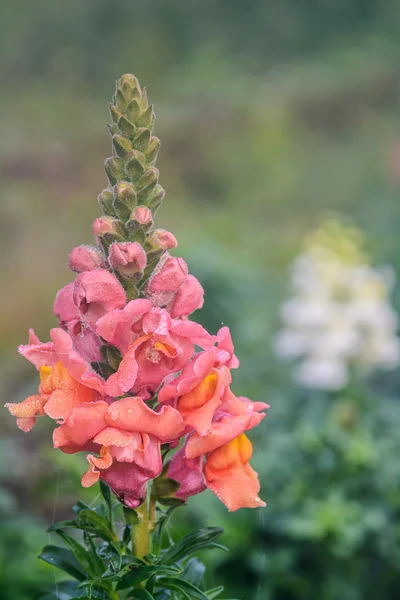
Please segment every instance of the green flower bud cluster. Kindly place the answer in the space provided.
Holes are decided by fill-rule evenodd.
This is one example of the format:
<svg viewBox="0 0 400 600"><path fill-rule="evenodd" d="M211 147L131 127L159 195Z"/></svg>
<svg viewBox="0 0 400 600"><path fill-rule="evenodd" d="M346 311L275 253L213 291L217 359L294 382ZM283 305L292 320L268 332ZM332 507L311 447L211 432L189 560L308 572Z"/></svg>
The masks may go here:
<svg viewBox="0 0 400 600"><path fill-rule="evenodd" d="M146 89L141 87L135 75L125 74L117 81L112 103L109 105L112 122L109 128L111 134L113 155L105 160L105 169L109 184L98 196L98 200L104 214L97 222L97 235L106 257L113 242L139 242L143 247L147 256L147 267L144 274L145 280L150 276L166 248L158 244L157 230L153 229L153 217L166 194L159 182L159 172L155 165L161 141L153 134L155 118L153 106L148 104Z"/></svg>
<svg viewBox="0 0 400 600"><path fill-rule="evenodd" d="M112 138L113 155L105 160L105 168L109 183L109 187L102 191L98 199L105 215L113 217L125 224L136 218L131 214L137 206L144 206L150 209L153 215L160 205L165 195L165 191L159 183L159 172L155 165L160 145L160 141L153 133L155 118L153 106L148 104L146 89L142 89L135 75L128 74L121 77L116 84L116 90L110 108L112 123L109 127ZM128 226L124 237L125 241L136 241L138 232Z"/></svg>

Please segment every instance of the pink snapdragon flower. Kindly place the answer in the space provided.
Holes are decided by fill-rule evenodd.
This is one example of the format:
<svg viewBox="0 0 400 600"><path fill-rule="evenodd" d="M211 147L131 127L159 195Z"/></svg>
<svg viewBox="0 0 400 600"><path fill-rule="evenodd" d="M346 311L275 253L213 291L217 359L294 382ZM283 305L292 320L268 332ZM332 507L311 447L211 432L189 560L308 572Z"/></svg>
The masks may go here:
<svg viewBox="0 0 400 600"><path fill-rule="evenodd" d="M260 486L257 475L250 465L252 446L244 433L261 423L267 405L236 396L231 389L231 370L239 366L228 327L223 327L213 336L190 317L204 303L204 290L183 259L168 254L178 243L170 231L153 228L154 216L165 195L155 163L160 142L153 134L154 115L135 77L127 74L117 83L116 104L111 106L114 155L104 161L109 185L98 197L104 215L94 220L92 230L98 247L79 245L69 253L68 264L77 277L57 293L54 304L58 325L50 330L50 341L42 343L31 329L28 344L19 347L19 351L41 373L38 391L21 402L5 404L10 413L16 417L18 427L27 433L39 417L47 416L54 421L53 446L66 453L86 452L88 469L82 478L82 485L88 487L101 480L108 484L125 505L135 509L145 499L149 480L162 479L151 490L161 501L173 486L162 486L165 477L179 483L175 496L185 500L209 487L230 510L265 505L258 495ZM176 451L170 462L165 462L165 451Z"/></svg>
<svg viewBox="0 0 400 600"><path fill-rule="evenodd" d="M180 371L192 357L194 350L194 343L204 348L212 348L216 337L209 335L202 326L194 322L172 319L167 310L153 306L149 300L138 299L130 302L122 309L111 311L98 321L96 331L102 338L119 349L123 356L117 372L111 375L106 382L106 392L115 397L120 396L129 391L140 394L143 398L149 398L157 389L167 375Z"/></svg>
<svg viewBox="0 0 400 600"><path fill-rule="evenodd" d="M90 246L82 245L74 248L70 253L68 259L68 265L71 270L79 273L85 271L89 271L105 266L104 259L98 249Z"/></svg>
<svg viewBox="0 0 400 600"><path fill-rule="evenodd" d="M129 277L135 276L140 279L143 273L147 263L147 259L146 254L142 246L137 242L124 242L122 243L115 243L111 246L108 259L111 268L124 276Z"/></svg>
<svg viewBox="0 0 400 600"><path fill-rule="evenodd" d="M155 306L165 307L170 313L173 318L184 318L189 316L193 312L203 306L204 300L204 290L196 278L188 273L188 268L186 262L181 258L172 257L166 252L155 270L146 287L146 294Z"/></svg>
<svg viewBox="0 0 400 600"><path fill-rule="evenodd" d="M54 430L53 437L54 446L68 453L91 450L100 455L88 454L89 469L82 479L83 486L88 487L96 483L100 477L109 484L117 496L128 506L133 508L139 505L146 494L147 481L161 475L162 465L160 446L177 438L183 432L184 426L180 413L167 405L157 412L148 407L140 397L128 397L116 402L109 403L103 400L92 403L82 403L73 410L67 420L61 426Z"/></svg>
<svg viewBox="0 0 400 600"><path fill-rule="evenodd" d="M224 410L232 409L234 414L230 414L221 410L215 414L216 419L208 434L202 436L196 433L188 437L184 447L175 454L171 461L168 471L168 477L180 482L180 488L176 494L178 498L185 500L190 496L200 492L207 487L211 489L230 511L234 511L244 507L253 508L266 505L258 496L260 488L258 477L256 473L249 464L252 453L252 446L244 432L257 426L266 415L258 412L269 407L263 403L253 403L245 398L237 398L229 390L228 397L221 405Z"/></svg>

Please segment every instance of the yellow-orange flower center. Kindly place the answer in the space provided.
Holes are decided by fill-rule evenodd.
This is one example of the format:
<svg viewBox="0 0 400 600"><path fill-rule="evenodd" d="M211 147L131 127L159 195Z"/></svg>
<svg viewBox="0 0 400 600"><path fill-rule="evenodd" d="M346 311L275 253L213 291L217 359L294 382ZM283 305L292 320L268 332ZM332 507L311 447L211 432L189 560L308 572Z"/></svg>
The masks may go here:
<svg viewBox="0 0 400 600"><path fill-rule="evenodd" d="M245 465L250 461L252 454L252 445L250 441L244 433L243 433L221 447L215 450L208 455L206 469L216 471L222 471L233 468L232 467Z"/></svg>
<svg viewBox="0 0 400 600"><path fill-rule="evenodd" d="M212 373L207 376L191 391L181 396L178 405L178 409L182 412L195 410L205 405L214 395L217 387L218 379L216 373Z"/></svg>

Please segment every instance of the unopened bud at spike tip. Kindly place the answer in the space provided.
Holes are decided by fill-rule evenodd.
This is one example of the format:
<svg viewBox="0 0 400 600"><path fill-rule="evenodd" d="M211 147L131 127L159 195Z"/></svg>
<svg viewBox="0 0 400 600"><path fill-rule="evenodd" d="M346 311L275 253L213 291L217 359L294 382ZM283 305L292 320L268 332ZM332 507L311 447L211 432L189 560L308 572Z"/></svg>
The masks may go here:
<svg viewBox="0 0 400 600"><path fill-rule="evenodd" d="M124 181L120 181L115 185L113 190L114 194L113 207L115 212L118 217L125 221L129 218L132 211L136 205L137 201L137 195L134 187L131 182Z"/></svg>
<svg viewBox="0 0 400 600"><path fill-rule="evenodd" d="M118 123L119 119L123 116L122 112L115 106L111 104L110 103L109 108L111 117L114 123Z"/></svg>
<svg viewBox="0 0 400 600"><path fill-rule="evenodd" d="M103 211L106 215L114 215L113 200L114 196L111 190L106 188L100 193L98 197L98 201Z"/></svg>
<svg viewBox="0 0 400 600"><path fill-rule="evenodd" d="M141 151L145 151L148 146L150 141L151 133L149 129L147 128L138 128L133 141L133 145L136 149Z"/></svg>
<svg viewBox="0 0 400 600"><path fill-rule="evenodd" d="M125 172L134 182L141 177L145 170L145 157L143 153L135 149L133 149L126 155L125 160Z"/></svg>
<svg viewBox="0 0 400 600"><path fill-rule="evenodd" d="M136 183L138 200L138 204L145 204L147 199L150 199L158 183L159 171L154 167L149 167L146 171L140 178Z"/></svg>
<svg viewBox="0 0 400 600"><path fill-rule="evenodd" d="M124 163L121 157L111 157L106 159L105 164L105 169L109 180L111 185L115 185L118 180L124 179Z"/></svg>
<svg viewBox="0 0 400 600"><path fill-rule="evenodd" d="M138 127L142 127L149 128L152 126L154 120L154 116L153 107L151 104L140 116L136 123Z"/></svg>
<svg viewBox="0 0 400 600"><path fill-rule="evenodd" d="M123 134L131 137L135 134L136 130L136 126L124 115L122 115L118 120L118 128L121 132Z"/></svg>
<svg viewBox="0 0 400 600"><path fill-rule="evenodd" d="M154 165L156 161L161 144L160 140L157 137L153 136L150 139L149 145L148 146L144 152L144 154L146 161L147 165Z"/></svg>
<svg viewBox="0 0 400 600"><path fill-rule="evenodd" d="M115 134L112 139L113 148L118 157L124 157L132 148L132 144L129 139L122 135Z"/></svg>
<svg viewBox="0 0 400 600"><path fill-rule="evenodd" d="M154 214L157 209L158 209L162 202L165 196L165 191L162 187L162 186L158 184L155 188L153 194L151 198L146 204L153 212Z"/></svg>
<svg viewBox="0 0 400 600"><path fill-rule="evenodd" d="M132 99L126 108L125 113L126 117L131 121L136 124L136 120L140 117L141 111L141 109L137 100L138 99Z"/></svg>

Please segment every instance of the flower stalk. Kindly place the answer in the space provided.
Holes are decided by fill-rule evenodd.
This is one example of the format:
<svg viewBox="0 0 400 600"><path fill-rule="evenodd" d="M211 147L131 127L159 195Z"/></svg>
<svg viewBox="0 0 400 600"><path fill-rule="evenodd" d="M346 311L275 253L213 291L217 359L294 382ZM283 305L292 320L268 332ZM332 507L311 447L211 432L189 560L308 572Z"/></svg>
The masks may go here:
<svg viewBox="0 0 400 600"><path fill-rule="evenodd" d="M154 216L165 195L155 165L161 141L153 134L155 115L146 93L133 74L119 78L110 108L111 119L112 155L104 163L109 185L98 197L103 213L92 225L97 247L81 245L71 251L68 264L77 277L57 293L53 309L59 325L50 331L50 342L42 342L31 329L28 343L18 349L39 370L40 378L38 393L21 402L6 405L24 433L31 430L38 417L46 415L54 420L53 446L67 453L86 452L88 471L81 476L84 488L100 482L104 503L95 509L78 502L76 519L54 525L51 529L61 537L67 548L46 547L40 557L70 574L78 581L63 598L78 598L83 588L93 600L117 599L120 589L142 600L182 597L206 600L207 596L189 579L181 578L190 555L205 547L218 547L213 540L223 532L218 528L205 528L165 547L164 531L172 511L209 487L230 511L266 506L259 496L260 486L257 473L249 466L253 448L245 433L260 424L269 405L233 394L231 370L239 367L229 328L224 326L213 336L190 316L204 305L204 290L183 259L168 253L178 245L173 233L154 227ZM116 533L112 493L122 502L126 525L121 540ZM83 534L83 546L63 529L75 528ZM100 588L102 593L92 595L92 590Z"/></svg>

